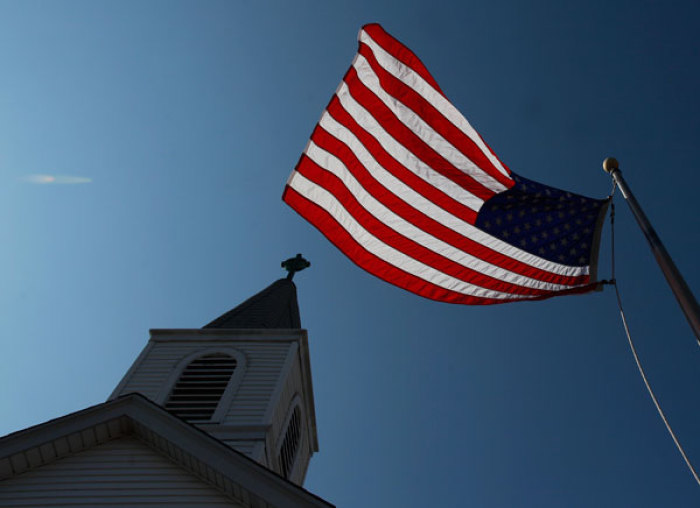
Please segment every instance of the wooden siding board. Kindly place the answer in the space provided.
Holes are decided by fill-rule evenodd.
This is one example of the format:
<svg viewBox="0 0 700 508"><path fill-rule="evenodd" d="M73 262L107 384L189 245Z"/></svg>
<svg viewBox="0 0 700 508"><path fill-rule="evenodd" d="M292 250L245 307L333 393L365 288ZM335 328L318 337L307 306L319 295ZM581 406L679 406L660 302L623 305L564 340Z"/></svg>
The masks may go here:
<svg viewBox="0 0 700 508"><path fill-rule="evenodd" d="M25 457L23 453L19 453L10 457L10 461L12 469L16 473L20 473L25 471L29 468Z"/></svg>
<svg viewBox="0 0 700 508"><path fill-rule="evenodd" d="M153 342L144 358L140 359L140 364L131 372L120 393L138 392L157 402L163 402L156 399L163 393L164 386L181 359L199 350L214 348L234 348L245 355L247 364L244 375L221 423L238 425L261 422L264 417L269 400L279 380L279 375L285 361L291 342L287 341L275 342L245 341L238 336L229 341L210 341L206 340L174 342Z"/></svg>
<svg viewBox="0 0 700 508"><path fill-rule="evenodd" d="M81 436L79 433L75 433L68 436L67 437L69 448L71 452L76 452L80 451L84 448L83 445Z"/></svg>
<svg viewBox="0 0 700 508"><path fill-rule="evenodd" d="M223 440L224 443L230 447L248 456L249 457L254 458L253 453L259 441L253 440Z"/></svg>
<svg viewBox="0 0 700 508"><path fill-rule="evenodd" d="M34 468L39 466L43 463L41 455L38 448L34 448L27 451L25 455L29 468Z"/></svg>
<svg viewBox="0 0 700 508"><path fill-rule="evenodd" d="M121 438L56 461L50 464L0 482L0 506L111 506L150 505L218 507L237 507L241 506L210 485L193 476L133 438Z"/></svg>
<svg viewBox="0 0 700 508"><path fill-rule="evenodd" d="M106 423L101 423L103 424L98 424L95 428L95 432L96 438L98 442L104 442L110 439L110 433L108 427Z"/></svg>
<svg viewBox="0 0 700 508"><path fill-rule="evenodd" d="M39 452L42 463L48 462L56 458L55 447L54 449L53 443L44 443L39 448Z"/></svg>
<svg viewBox="0 0 700 508"><path fill-rule="evenodd" d="M62 456L68 454L70 451L70 446L67 438L60 438L53 442L58 456Z"/></svg>
<svg viewBox="0 0 700 508"><path fill-rule="evenodd" d="M283 382L283 385L279 399L279 403L273 412L272 423L272 436L274 437L272 453L273 468L277 471L277 456L280 444L286 430L286 421L292 402L297 395L302 395L304 388L300 362L297 357ZM309 416L303 396L300 401L303 412L301 437L290 480L301 485L304 479L312 453L312 449L309 437Z"/></svg>
<svg viewBox="0 0 700 508"><path fill-rule="evenodd" d="M97 444L97 439L96 434L94 428L90 428L81 432L81 437L84 447L87 448L91 447Z"/></svg>
<svg viewBox="0 0 700 508"><path fill-rule="evenodd" d="M298 361L295 361L289 374L288 378L284 381L284 385L282 393L280 397L280 404L278 405L274 414L272 423L273 435L280 436L285 429L282 428L285 423L285 419L290 408L290 403L296 394L301 394L303 389L302 384L300 365Z"/></svg>
<svg viewBox="0 0 700 508"><path fill-rule="evenodd" d="M3 458L5 459L0 460L0 480L1 480L10 476L13 474L13 469L9 459L7 458Z"/></svg>

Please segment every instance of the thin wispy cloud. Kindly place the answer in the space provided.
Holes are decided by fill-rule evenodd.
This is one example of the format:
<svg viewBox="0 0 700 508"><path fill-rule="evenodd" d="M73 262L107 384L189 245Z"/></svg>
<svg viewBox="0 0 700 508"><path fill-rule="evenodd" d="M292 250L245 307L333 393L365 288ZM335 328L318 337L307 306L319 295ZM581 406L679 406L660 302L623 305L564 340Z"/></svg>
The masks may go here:
<svg viewBox="0 0 700 508"><path fill-rule="evenodd" d="M62 184L84 184L92 182L91 178L75 176L63 175L35 174L20 177L20 180L26 183L45 185Z"/></svg>

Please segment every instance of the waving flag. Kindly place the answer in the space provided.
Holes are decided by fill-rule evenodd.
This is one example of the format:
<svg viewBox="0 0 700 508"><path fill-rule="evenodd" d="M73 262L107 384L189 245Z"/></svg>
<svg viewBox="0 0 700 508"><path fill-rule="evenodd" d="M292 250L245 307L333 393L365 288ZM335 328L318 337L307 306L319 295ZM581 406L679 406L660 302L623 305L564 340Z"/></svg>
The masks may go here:
<svg viewBox="0 0 700 508"><path fill-rule="evenodd" d="M595 288L595 270L599 236L608 201L593 199L549 187L518 176L504 166L460 112L447 99L429 72L413 53L376 24L365 25L359 32L359 51L324 113L285 188L283 200L313 225L360 267L391 283L425 297L446 302L468 304L491 304L545 298L563 293L584 292Z"/></svg>

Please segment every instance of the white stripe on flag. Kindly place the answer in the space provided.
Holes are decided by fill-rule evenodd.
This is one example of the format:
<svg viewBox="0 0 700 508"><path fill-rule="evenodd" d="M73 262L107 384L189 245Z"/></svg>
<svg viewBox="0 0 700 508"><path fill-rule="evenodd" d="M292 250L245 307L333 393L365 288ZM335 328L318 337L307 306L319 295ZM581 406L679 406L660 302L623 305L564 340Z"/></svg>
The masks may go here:
<svg viewBox="0 0 700 508"><path fill-rule="evenodd" d="M444 210L437 204L427 199L393 176L374 160L361 143L352 133L337 122L325 111L319 124L329 133L344 143L358 158L363 165L380 183L407 203L446 227L465 237L504 255L538 269L559 275L575 277L588 274L588 266L572 266L559 264L539 257L500 240L494 237ZM450 184L467 194L471 198L462 198L464 204L474 203L477 198L450 182ZM451 189L454 198L455 188ZM437 186L433 180L432 185ZM445 187L439 189L445 191Z"/></svg>
<svg viewBox="0 0 700 508"><path fill-rule="evenodd" d="M363 228L331 193L307 179L296 171L289 183L291 188L328 212L364 249L397 268L414 276L448 290L471 296L482 298L503 299L525 299L529 296L502 292L486 289L454 278L416 260L386 244Z"/></svg>
<svg viewBox="0 0 700 508"><path fill-rule="evenodd" d="M467 268L508 283L534 289L541 289L551 291L560 291L571 287L565 285L549 283L537 280L506 270L477 258L472 255L436 238L432 235L408 222L396 214L372 196L350 173L342 162L332 154L321 148L311 141L305 152L314 162L340 179L348 190L368 213L387 226L401 235L418 243L431 251Z"/></svg>
<svg viewBox="0 0 700 508"><path fill-rule="evenodd" d="M389 154L402 165L413 172L423 180L469 208L478 211L483 201L479 198L425 164L403 145L397 141L388 133L384 129L367 110L357 103L350 93L347 85L343 82L336 93L343 107L361 127L374 137Z"/></svg>
<svg viewBox="0 0 700 508"><path fill-rule="evenodd" d="M486 145L464 116L440 93L436 90L417 73L396 59L371 38L365 31L360 30L359 40L371 49L380 65L395 77L414 90L435 107L447 119L473 141L495 167L503 174L509 177L509 173Z"/></svg>
<svg viewBox="0 0 700 508"><path fill-rule="evenodd" d="M399 100L388 93L381 85L377 76L365 58L361 55L356 55L353 65L361 82L369 89L392 111L402 123L433 149L454 166L467 174L487 188L497 193L507 190L506 186L496 180L478 166L436 131L418 115Z"/></svg>
<svg viewBox="0 0 700 508"><path fill-rule="evenodd" d="M315 226L357 264L382 279L426 297L456 303L487 304L530 299L591 290L590 267L576 265L596 256L589 247L597 248L595 217L589 210L604 210L606 201L580 197L583 203L573 202L571 194L524 180L520 188L512 188L516 178L499 160L465 118L444 96L421 60L377 25L366 25L360 32L358 53L317 126L296 169L290 177L283 199ZM540 193L552 193L565 203L553 203Z"/></svg>
<svg viewBox="0 0 700 508"><path fill-rule="evenodd" d="M324 112L319 124L330 134L345 144L372 175L386 187L406 201L405 194L412 196L418 194L402 181L389 172L375 160L362 143L352 132L333 118L328 112ZM481 199L458 186L450 180L435 172L429 173L430 169L428 168L424 171L414 173L427 184L442 191L462 204L477 212L483 203Z"/></svg>

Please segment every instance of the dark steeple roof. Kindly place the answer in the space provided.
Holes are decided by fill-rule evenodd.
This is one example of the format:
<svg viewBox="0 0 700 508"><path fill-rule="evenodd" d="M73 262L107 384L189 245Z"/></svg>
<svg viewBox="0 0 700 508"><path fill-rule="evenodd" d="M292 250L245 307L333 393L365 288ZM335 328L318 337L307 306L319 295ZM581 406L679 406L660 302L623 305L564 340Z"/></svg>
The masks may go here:
<svg viewBox="0 0 700 508"><path fill-rule="evenodd" d="M297 329L301 328L295 283L288 279L280 279L228 312L219 317L202 328L256 329Z"/></svg>

